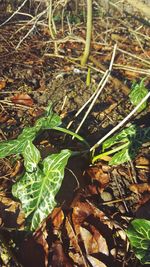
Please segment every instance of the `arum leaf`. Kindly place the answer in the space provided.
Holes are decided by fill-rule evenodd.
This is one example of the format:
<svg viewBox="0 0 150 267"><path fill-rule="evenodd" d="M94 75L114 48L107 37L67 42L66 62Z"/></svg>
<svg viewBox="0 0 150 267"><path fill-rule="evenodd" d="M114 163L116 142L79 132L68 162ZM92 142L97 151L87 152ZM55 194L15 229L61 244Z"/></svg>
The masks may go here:
<svg viewBox="0 0 150 267"><path fill-rule="evenodd" d="M132 221L130 226L129 226L127 231L127 235L138 259L140 259L143 264L150 264L150 222L149 220L141 219L136 219Z"/></svg>
<svg viewBox="0 0 150 267"><path fill-rule="evenodd" d="M36 122L35 127L39 127L38 128L40 127L42 129L51 129L55 127L55 126L59 126L61 124L61 120L59 116L51 111L51 114L46 117L39 118Z"/></svg>
<svg viewBox="0 0 150 267"><path fill-rule="evenodd" d="M124 129L123 130L112 137L108 139L104 142L102 147L103 149L103 151L116 144L116 143L123 142L121 143L126 142L130 139L130 138L135 136L136 132L136 126L134 125L129 126L128 128Z"/></svg>
<svg viewBox="0 0 150 267"><path fill-rule="evenodd" d="M39 169L39 167L37 167L36 171L32 173L27 173L22 177L20 181L13 185L12 191L13 195L21 201L23 210L24 210L26 218L30 215L29 219L30 221L30 230L35 230L40 224L52 211L56 204L55 197L60 188L64 175L64 169L71 154L71 151L67 150L63 150L57 154L53 154L49 156L43 160L43 169Z"/></svg>
<svg viewBox="0 0 150 267"><path fill-rule="evenodd" d="M32 141L27 141L27 143L22 154L23 154L24 160L24 165L26 169L27 172L34 172L36 170L37 166L37 165L39 162L41 158L39 150L33 145Z"/></svg>
<svg viewBox="0 0 150 267"><path fill-rule="evenodd" d="M148 89L145 87L144 82L145 79L144 79L139 83L141 84L135 84L133 85L130 93L129 96L131 103L135 106L137 106L140 102L148 93ZM140 107L138 110L139 112L146 108L147 102L144 102Z"/></svg>
<svg viewBox="0 0 150 267"><path fill-rule="evenodd" d="M13 154L17 154L21 153L25 145L25 142L21 142L17 140L9 140L11 141L6 141L0 142L0 158L4 158L5 157Z"/></svg>
<svg viewBox="0 0 150 267"><path fill-rule="evenodd" d="M120 151L113 156L109 163L109 165L114 165L123 164L123 163L128 161L132 159L131 158L129 153L129 149L130 148L126 147Z"/></svg>
<svg viewBox="0 0 150 267"><path fill-rule="evenodd" d="M38 129L35 127L25 127L22 132L18 137L17 139L21 141L26 140L24 141L29 140L34 140L36 136L39 129Z"/></svg>

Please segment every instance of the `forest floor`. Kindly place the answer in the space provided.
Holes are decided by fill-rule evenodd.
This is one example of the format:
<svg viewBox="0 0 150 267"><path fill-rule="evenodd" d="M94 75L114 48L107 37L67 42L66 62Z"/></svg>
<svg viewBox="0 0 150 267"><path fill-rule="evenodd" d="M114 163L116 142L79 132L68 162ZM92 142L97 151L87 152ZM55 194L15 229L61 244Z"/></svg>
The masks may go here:
<svg viewBox="0 0 150 267"><path fill-rule="evenodd" d="M79 58L83 52L86 33L85 23L81 22L68 24L65 20L63 28L58 22L55 42L50 36L48 26L37 25L29 32L33 25L21 21L20 16L15 20L11 20L0 27L0 59L1 63L0 72L0 141L15 139L26 126L31 126L43 113L48 104L52 101L53 109L60 116L65 127L73 120L69 129L75 132L90 104L76 117L76 114L96 91L105 72L109 68L113 52L116 52L110 75L105 85L80 130L79 134L84 137L91 147L130 113L134 107L129 99L129 95L133 82L139 83L145 77L144 86L149 89L150 83L150 24L139 16L126 14L116 10L107 14L99 16L94 16L91 49L89 60L85 67L81 67ZM141 218L150 219L150 192L149 181L150 167L149 142L142 144L135 158L129 162L115 166L109 165L110 156L101 159L93 164L84 156L73 157L69 162L65 175L63 183L57 198L58 205L39 230L32 234L24 232L24 218L22 210L18 206L11 193L11 188L23 169L22 159L15 159L14 155L0 159L1 198L0 196L1 247L0 266L8 267L17 266L33 267L56 266L93 266L97 267L114 266L131 266L138 267L143 266L137 259L129 244L125 232L131 220L135 218ZM35 141L36 146L40 149L43 158L50 153L66 148L76 151L81 150L81 144L67 136L56 132L45 131ZM148 105L143 111L135 113L126 126L134 124L141 128L149 127L150 118L150 109ZM89 68L91 81L88 86L86 82ZM0 23L4 22L3 12L1 14ZM98 155L101 146L95 151Z"/></svg>

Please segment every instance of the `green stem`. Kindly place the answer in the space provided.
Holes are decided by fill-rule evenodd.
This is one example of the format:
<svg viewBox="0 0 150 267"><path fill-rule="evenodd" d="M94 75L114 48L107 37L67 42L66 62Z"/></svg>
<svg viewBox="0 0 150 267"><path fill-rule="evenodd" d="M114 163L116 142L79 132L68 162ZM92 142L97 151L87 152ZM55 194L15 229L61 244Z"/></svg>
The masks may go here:
<svg viewBox="0 0 150 267"><path fill-rule="evenodd" d="M120 146L108 151L103 153L96 156L92 159L92 163L93 163L99 159L101 159L105 156L111 155L112 154L128 146L129 144L129 142L126 143L122 145L120 145Z"/></svg>
<svg viewBox="0 0 150 267"><path fill-rule="evenodd" d="M81 59L81 65L84 66L86 64L90 51L91 38L92 32L92 0L87 0L87 20L86 35L86 40L85 47L83 55Z"/></svg>

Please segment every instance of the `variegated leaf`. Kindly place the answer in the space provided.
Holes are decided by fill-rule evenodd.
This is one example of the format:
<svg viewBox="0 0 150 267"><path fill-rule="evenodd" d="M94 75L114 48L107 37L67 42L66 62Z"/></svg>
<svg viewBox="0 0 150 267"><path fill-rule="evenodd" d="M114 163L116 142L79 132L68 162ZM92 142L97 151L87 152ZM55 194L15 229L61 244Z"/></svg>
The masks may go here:
<svg viewBox="0 0 150 267"><path fill-rule="evenodd" d="M125 148L115 154L112 158L109 163L109 165L117 165L122 164L131 160L131 156L129 152L129 147L125 147Z"/></svg>
<svg viewBox="0 0 150 267"><path fill-rule="evenodd" d="M124 143L128 142L130 138L134 137L136 133L136 126L134 125L130 125L129 127L124 129L120 132L116 134L110 138L107 139L102 145L102 150L104 151L114 145L120 142L123 143Z"/></svg>
<svg viewBox="0 0 150 267"><path fill-rule="evenodd" d="M138 83L133 85L132 88L131 93L130 91L129 97L131 101L131 103L135 106L137 106L144 97L148 94L148 90L145 86L144 84L145 78L144 79L143 78L139 84ZM139 112L146 108L147 104L147 102L144 102L140 107L138 110Z"/></svg>
<svg viewBox="0 0 150 267"><path fill-rule="evenodd" d="M26 169L27 172L34 172L36 170L37 166L37 165L39 162L41 158L41 156L39 150L33 145L32 141L28 140L26 143L26 145L24 149L22 154L24 158L24 165Z"/></svg>
<svg viewBox="0 0 150 267"><path fill-rule="evenodd" d="M55 127L60 125L61 124L61 120L59 116L56 114L52 112L51 113L49 116L40 118L36 121L35 127L43 129L51 129Z"/></svg>
<svg viewBox="0 0 150 267"><path fill-rule="evenodd" d="M18 137L17 139L20 141L27 140L32 140L32 142L35 138L39 129L38 129L35 127L25 127L22 132Z"/></svg>
<svg viewBox="0 0 150 267"><path fill-rule="evenodd" d="M64 169L71 154L71 150L63 150L57 154L53 154L49 156L43 160L43 170L39 170L39 166L36 171L32 173L27 173L13 186L12 191L13 195L21 201L24 212L26 217L30 216L30 230L35 230L40 224L52 211L56 204L55 197L60 188L64 175Z"/></svg>
<svg viewBox="0 0 150 267"><path fill-rule="evenodd" d="M138 259L144 264L150 264L150 221L145 219L136 219L132 221L127 230L127 235L133 248Z"/></svg>
<svg viewBox="0 0 150 267"><path fill-rule="evenodd" d="M21 142L18 140L8 140L10 141L6 141L0 142L0 158L4 158L5 157L13 154L17 154L21 153L25 145L25 142Z"/></svg>

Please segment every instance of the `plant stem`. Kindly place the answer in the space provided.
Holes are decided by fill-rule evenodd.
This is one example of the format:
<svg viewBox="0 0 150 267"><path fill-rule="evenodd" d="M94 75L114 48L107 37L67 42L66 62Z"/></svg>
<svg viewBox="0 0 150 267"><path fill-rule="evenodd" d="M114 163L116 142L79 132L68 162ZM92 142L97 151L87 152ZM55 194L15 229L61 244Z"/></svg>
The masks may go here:
<svg viewBox="0 0 150 267"><path fill-rule="evenodd" d="M79 135L78 134L71 131L67 129L61 127L57 127L57 126L51 129L56 130L70 135L74 137L75 138L76 138L86 144L87 147L90 148L89 145L84 138Z"/></svg>
<svg viewBox="0 0 150 267"><path fill-rule="evenodd" d="M81 65L84 66L86 64L90 51L91 38L92 32L92 0L87 0L87 20L86 35L86 40L85 47L83 55L81 59Z"/></svg>

